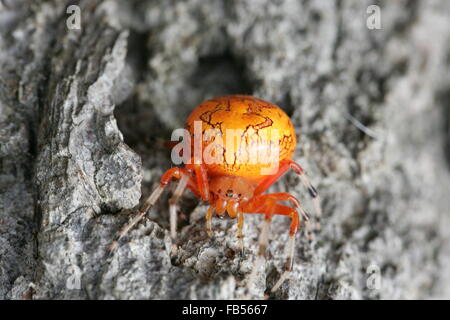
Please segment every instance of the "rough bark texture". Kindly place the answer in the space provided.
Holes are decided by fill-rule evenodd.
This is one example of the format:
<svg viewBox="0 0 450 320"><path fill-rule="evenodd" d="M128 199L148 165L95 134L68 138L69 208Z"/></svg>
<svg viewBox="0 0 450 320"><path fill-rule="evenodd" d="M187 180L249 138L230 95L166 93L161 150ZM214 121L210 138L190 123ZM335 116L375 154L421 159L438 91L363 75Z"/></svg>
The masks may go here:
<svg viewBox="0 0 450 320"><path fill-rule="evenodd" d="M171 130L181 126L188 113L205 98L232 93L251 94L280 105L291 116L300 138L295 160L304 166L321 195L324 211L321 231L310 244L301 234L297 237L296 261L291 279L271 298L285 299L450 298L450 173L450 4L446 1L380 1L382 30L369 30L366 25L368 1L195 1L45 1L3 0L0 11L0 299L229 299L242 297L255 256L261 217L247 215L245 230L246 258L236 255L235 221L214 219L215 238L207 239L203 219L207 207L187 192L180 205L180 246L177 256L170 257L170 239L168 235L168 195L163 196L146 220L134 229L111 257L105 250L128 217L150 191L164 171L171 166L170 154L159 141L170 139ZM262 297L282 272L289 220L274 218L266 265L249 297ZM297 195L311 212L311 203L297 177L289 173L272 188ZM66 28L67 6L75 3L81 7L81 31ZM381 282L377 284L378 269Z"/></svg>

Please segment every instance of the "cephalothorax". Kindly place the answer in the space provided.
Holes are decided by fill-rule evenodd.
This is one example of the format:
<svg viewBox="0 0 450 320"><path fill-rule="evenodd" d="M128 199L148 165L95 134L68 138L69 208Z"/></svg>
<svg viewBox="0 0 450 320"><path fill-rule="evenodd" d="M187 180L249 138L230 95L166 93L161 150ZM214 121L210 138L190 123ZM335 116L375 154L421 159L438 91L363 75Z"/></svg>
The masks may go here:
<svg viewBox="0 0 450 320"><path fill-rule="evenodd" d="M268 240L269 224L273 215L284 215L291 219L288 244L288 256L285 271L272 289L277 290L291 271L294 259L294 249L295 237L300 225L299 213L307 221L308 216L302 207L299 200L288 193L263 193L289 169L293 169L307 189L314 201L317 217L321 215L320 203L316 189L312 185L300 165L291 160L296 147L296 137L294 128L288 116L277 106L254 97L241 95L231 95L208 100L202 103L191 113L186 122L187 137L189 142L189 156L184 155L186 162L183 167L174 167L166 171L161 178L159 185L148 198L139 212L121 231L118 238L111 247L112 251L118 242L146 213L157 200L168 184L174 179L179 181L169 202L171 236L174 244L176 237L176 228L177 222L176 204L186 187L199 198L211 204L206 213L206 227L208 234L212 236L211 220L215 212L219 216L226 214L231 218L237 218L238 227L237 235L243 251L243 236L244 214L264 214L264 223L259 242L260 248L254 273L262 263ZM289 201L293 206L281 205L279 201Z"/></svg>

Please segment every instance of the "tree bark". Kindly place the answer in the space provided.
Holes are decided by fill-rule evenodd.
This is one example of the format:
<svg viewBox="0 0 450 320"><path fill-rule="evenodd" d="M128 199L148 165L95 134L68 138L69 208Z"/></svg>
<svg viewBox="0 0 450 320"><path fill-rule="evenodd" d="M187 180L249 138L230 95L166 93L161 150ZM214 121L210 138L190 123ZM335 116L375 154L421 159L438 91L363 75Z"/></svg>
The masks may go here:
<svg viewBox="0 0 450 320"><path fill-rule="evenodd" d="M247 214L245 224L246 257L239 257L235 221L214 219L214 239L206 238L204 219L207 207L187 191L179 206L179 251L170 257L170 244L167 193L148 214L147 219L134 228L111 256L106 250L123 224L127 222L158 181L162 173L173 165L160 141L170 139L171 131L181 126L189 113L204 99L227 94L251 94L280 105L291 117L298 133L298 147L294 160L302 164L321 195L323 207L322 228L310 243L302 233L297 236L296 259L292 275L272 297L278 299L375 299L450 298L450 199L447 194L450 189L450 4L446 1L376 1L381 13L381 30L367 27L369 1L179 1L2 1L0 11L0 299L231 299L245 296L259 298L274 284L283 270L289 220L274 217L264 270L259 273L255 288L247 293L246 284L256 256L261 217ZM287 191L300 198L309 212L313 212L311 201L295 174L286 174L271 190ZM80 29L69 29L67 8L75 3L81 11Z"/></svg>

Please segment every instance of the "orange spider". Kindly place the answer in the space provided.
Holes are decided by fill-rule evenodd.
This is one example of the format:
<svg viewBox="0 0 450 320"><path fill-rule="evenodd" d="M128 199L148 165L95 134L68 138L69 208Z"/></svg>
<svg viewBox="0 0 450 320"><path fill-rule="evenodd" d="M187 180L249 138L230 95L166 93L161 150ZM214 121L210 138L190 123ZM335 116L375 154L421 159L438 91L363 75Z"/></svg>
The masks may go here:
<svg viewBox="0 0 450 320"><path fill-rule="evenodd" d="M221 217L226 212L231 219L237 218L237 235L240 247L243 253L243 237L244 213L253 213L264 214L265 219L259 242L257 266L253 269L251 279L263 261L268 241L269 224L273 215L283 215L291 218L288 245L288 256L284 272L271 291L277 290L287 277L293 266L295 237L300 225L299 211L306 221L308 216L302 207L299 200L288 193L262 194L290 168L298 175L313 199L318 219L322 213L317 192L310 182L301 166L291 160L296 144L295 130L288 116L277 106L254 97L242 95L230 95L204 101L191 113L186 122L186 130L183 139L187 148L181 149L185 163L183 167L174 167L166 171L161 178L159 185L148 198L139 212L121 231L111 247L111 251L115 248L121 238L140 220L157 200L172 179L180 180L169 202L170 220L170 233L174 245L176 240L177 210L176 203L186 188L190 189L197 197L210 204L206 214L206 227L208 235L212 236L211 222L214 212ZM293 208L277 202L288 201L292 203Z"/></svg>

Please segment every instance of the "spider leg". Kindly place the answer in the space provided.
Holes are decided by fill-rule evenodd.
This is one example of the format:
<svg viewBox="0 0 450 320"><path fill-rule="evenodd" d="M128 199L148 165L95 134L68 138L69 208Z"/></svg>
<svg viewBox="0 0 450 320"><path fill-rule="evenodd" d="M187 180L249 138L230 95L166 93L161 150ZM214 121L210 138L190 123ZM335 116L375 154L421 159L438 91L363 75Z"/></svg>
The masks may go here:
<svg viewBox="0 0 450 320"><path fill-rule="evenodd" d="M183 177L187 177L187 182L183 182L186 187L186 183L189 188L194 194L198 194L198 190L196 190L195 182L192 179L187 171L180 168L171 168L165 172L161 178L159 185L155 189L146 200L141 208L136 215L132 218L130 222L123 227L118 234L116 238L112 243L108 249L111 254L116 248L122 238L143 218L151 206L153 206L159 198L167 186L172 180L172 178L178 179L182 179Z"/></svg>
<svg viewBox="0 0 450 320"><path fill-rule="evenodd" d="M240 251L240 255L243 257L245 253L244 250L243 232L244 220L244 214L241 209L240 211L239 209L237 216L237 233L238 243Z"/></svg>
<svg viewBox="0 0 450 320"><path fill-rule="evenodd" d="M238 243L240 251L241 256L244 256L244 248L243 235L244 217L244 213L240 209L239 207L236 214L237 218L237 233ZM212 237L213 236L212 225L212 219L215 209L213 205L212 205L210 206L209 206L205 217L206 223L206 230L208 234L208 236Z"/></svg>
<svg viewBox="0 0 450 320"><path fill-rule="evenodd" d="M214 211L214 207L212 206L213 205L209 206L205 217L206 221L206 227L208 236L211 237L213 236L212 225L212 219Z"/></svg>
<svg viewBox="0 0 450 320"><path fill-rule="evenodd" d="M302 167L297 163L293 161L290 161L290 165L293 170L299 175L299 177L303 184L307 189L313 201L314 206L315 210L316 230L320 230L320 220L322 216L322 211L319 194L318 193L316 189L312 184L309 179Z"/></svg>
<svg viewBox="0 0 450 320"><path fill-rule="evenodd" d="M271 292L275 292L289 276L292 270L294 261L295 251L295 237L299 227L300 223L298 214L296 210L292 208L285 206L281 205L277 205L274 214L289 216L291 219L291 223L290 227L286 253L287 253L285 266L284 267L284 271L274 286L272 287Z"/></svg>
<svg viewBox="0 0 450 320"><path fill-rule="evenodd" d="M294 206L301 214L304 219L304 220L308 221L310 219L309 215L306 211L301 204L300 200L299 200L291 194L283 192L278 192L280 193L273 193L261 195L255 198L257 202L264 202L265 199L272 198L278 201L290 201Z"/></svg>
<svg viewBox="0 0 450 320"><path fill-rule="evenodd" d="M122 238L141 220L146 213L149 208L154 205L164 190L165 186L159 185L151 194L147 199L142 207L129 223L124 226L118 234L116 238L112 243L108 249L111 254L116 248Z"/></svg>
<svg viewBox="0 0 450 320"><path fill-rule="evenodd" d="M195 180L199 195L199 199L200 198L205 201L209 200L210 193L209 188L209 183L208 179L207 170L204 164L197 164L189 163L191 164L186 164L186 168L191 171L195 172Z"/></svg>
<svg viewBox="0 0 450 320"><path fill-rule="evenodd" d="M275 200L268 198L266 201L265 212L257 212L260 213L265 213L265 218L263 222L262 229L259 238L258 242L259 246L258 255L248 281L247 287L250 289L255 282L257 273L263 264L266 250L268 243L270 228L270 224L272 216L273 211L275 206Z"/></svg>
<svg viewBox="0 0 450 320"><path fill-rule="evenodd" d="M206 167L202 164L193 164L194 160L190 162L192 163L186 164L186 168L195 174L195 180L194 180L197 190L197 197L205 201L208 201L210 196L209 185L208 177ZM213 237L212 226L212 220L213 214L215 209L214 206L210 206L207 212L205 217L206 221L206 227L208 236Z"/></svg>
<svg viewBox="0 0 450 320"><path fill-rule="evenodd" d="M237 238L238 238L240 253L242 257L244 254L243 230L244 222L244 214L241 210L237 210ZM209 206L205 217L206 223L206 229L208 236L212 237L213 236L212 225L212 219L215 209L213 205Z"/></svg>
<svg viewBox="0 0 450 320"><path fill-rule="evenodd" d="M278 172L273 175L269 176L260 183L255 190L254 195L257 196L261 194L265 191L283 175L287 170L292 169L299 177L302 183L307 189L313 201L314 206L315 210L316 230L320 230L320 221L322 214L322 212L319 195L316 189L312 184L309 179L302 167L297 163L289 159L285 159L280 162L279 168Z"/></svg>
<svg viewBox="0 0 450 320"><path fill-rule="evenodd" d="M171 198L169 200L170 223L170 233L172 240L172 244L175 245L176 236L177 218L177 203L179 199L182 195L186 188L189 179L189 175L182 175Z"/></svg>
<svg viewBox="0 0 450 320"><path fill-rule="evenodd" d="M290 201L293 205L296 210L300 213L302 217L305 222L305 226L309 226L308 222L310 221L310 217L309 215L304 208L301 203L297 198L292 195L288 193L281 192L279 193L274 193L261 195L256 198L260 202L268 198L273 198L277 200L278 201ZM307 237L309 241L313 241L313 235L309 228L305 228L305 232Z"/></svg>
<svg viewBox="0 0 450 320"><path fill-rule="evenodd" d="M270 222L273 215L283 215L291 218L291 223L289 233L289 237L287 245L287 254L284 272L271 290L272 292L276 291L287 278L292 270L295 252L295 236L298 230L300 223L299 215L296 209L283 205L274 203L277 201L282 200L291 200L294 204L297 200L299 205L295 204L298 209L303 210L300 205L299 201L294 197L286 193L274 193L264 195L254 198L248 208L249 209L252 207L254 213L258 213L265 214L265 218L259 241L259 251L255 267L252 271L249 282L250 286L254 282L257 270L259 270L264 260L265 253L268 243Z"/></svg>

